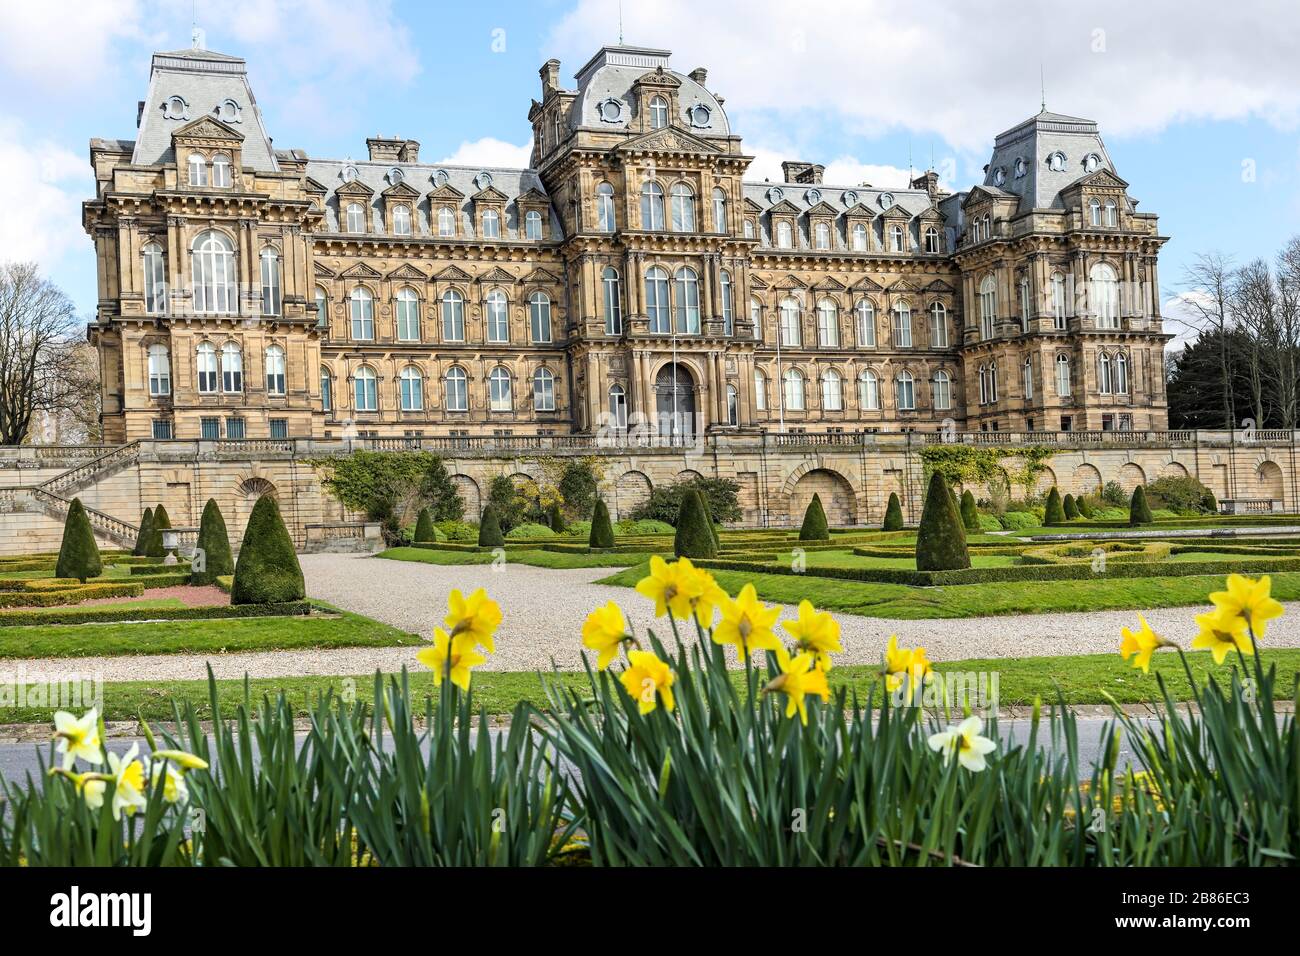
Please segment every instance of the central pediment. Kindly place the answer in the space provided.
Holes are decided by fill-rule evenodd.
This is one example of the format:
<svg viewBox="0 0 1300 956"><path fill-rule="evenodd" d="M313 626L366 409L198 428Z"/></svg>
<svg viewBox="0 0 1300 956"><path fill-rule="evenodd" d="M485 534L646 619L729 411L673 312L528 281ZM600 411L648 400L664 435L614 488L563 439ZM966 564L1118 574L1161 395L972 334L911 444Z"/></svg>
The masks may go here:
<svg viewBox="0 0 1300 956"><path fill-rule="evenodd" d="M632 138L615 148L620 151L673 152L720 153L718 147L680 128L670 127L651 131Z"/></svg>

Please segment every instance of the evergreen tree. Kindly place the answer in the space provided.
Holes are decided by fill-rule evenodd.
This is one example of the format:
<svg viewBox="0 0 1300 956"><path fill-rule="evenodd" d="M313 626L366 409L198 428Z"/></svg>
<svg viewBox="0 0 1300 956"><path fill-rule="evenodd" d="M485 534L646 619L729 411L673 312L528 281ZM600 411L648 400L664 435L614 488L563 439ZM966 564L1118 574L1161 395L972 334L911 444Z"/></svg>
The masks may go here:
<svg viewBox="0 0 1300 956"><path fill-rule="evenodd" d="M166 556L167 552L164 546L164 539L163 532L170 529L172 525L165 507L160 503L154 509L151 533L146 554L151 557L162 558Z"/></svg>
<svg viewBox="0 0 1300 956"><path fill-rule="evenodd" d="M806 509L799 535L799 541L830 541L830 535L827 518L819 495L815 492Z"/></svg>
<svg viewBox="0 0 1300 956"><path fill-rule="evenodd" d="M1067 493L1064 497L1063 502L1063 512L1067 521L1079 518L1079 513L1075 499L1071 494Z"/></svg>
<svg viewBox="0 0 1300 956"><path fill-rule="evenodd" d="M132 554L136 556L146 556L153 528L153 508L146 507L143 513L134 548Z"/></svg>
<svg viewBox="0 0 1300 956"><path fill-rule="evenodd" d="M245 531L235 569L231 598L231 604L274 604L305 600L305 583L292 540L283 521L275 498L264 494L255 504Z"/></svg>
<svg viewBox="0 0 1300 956"><path fill-rule="evenodd" d="M210 497L203 510L196 547L203 553L202 570L192 570L190 583L196 585L214 583L218 577L233 574L235 567L227 529L217 502Z"/></svg>
<svg viewBox="0 0 1300 956"><path fill-rule="evenodd" d="M1044 518L1044 525L1055 525L1065 523L1066 518L1061 497L1058 489L1055 485L1050 489L1047 499Z"/></svg>
<svg viewBox="0 0 1300 956"><path fill-rule="evenodd" d="M75 498L68 509L61 546L55 568L55 578L74 578L84 583L90 578L98 577L102 572L102 561L87 514L79 498Z"/></svg>
<svg viewBox="0 0 1300 956"><path fill-rule="evenodd" d="M495 506L490 502L483 510L479 527L478 546L490 548L504 547L505 542L498 518Z"/></svg>
<svg viewBox="0 0 1300 956"><path fill-rule="evenodd" d="M589 548L594 549L612 549L615 545L614 535L608 509L602 498L596 498L589 536Z"/></svg>
<svg viewBox="0 0 1300 956"><path fill-rule="evenodd" d="M548 523L552 530L559 534L565 533L567 527L559 502L553 501L549 506L547 510Z"/></svg>
<svg viewBox="0 0 1300 956"><path fill-rule="evenodd" d="M424 507L419 512L413 536L414 543L431 543L436 542L437 536L432 515L429 507Z"/></svg>
<svg viewBox="0 0 1300 956"><path fill-rule="evenodd" d="M969 490L964 490L960 500L960 514L965 531L977 533L981 530L978 512L974 496Z"/></svg>
<svg viewBox="0 0 1300 956"><path fill-rule="evenodd" d="M709 525L709 519L699 492L691 488L683 495L674 538L674 552L677 557L700 558L711 558L716 556L716 546L714 537Z"/></svg>
<svg viewBox="0 0 1300 956"><path fill-rule="evenodd" d="M904 530L904 520L901 508L901 502L896 492L891 492L888 502L882 528L885 531L893 531Z"/></svg>
<svg viewBox="0 0 1300 956"><path fill-rule="evenodd" d="M1130 526L1154 523L1154 519L1147 502L1144 488L1140 485L1134 489L1130 504Z"/></svg>
<svg viewBox="0 0 1300 956"><path fill-rule="evenodd" d="M1090 519L1093 517L1094 510L1089 500L1086 495L1080 495L1075 501L1076 510L1081 518Z"/></svg>
<svg viewBox="0 0 1300 956"><path fill-rule="evenodd" d="M917 569L923 571L955 570L969 568L971 564L962 522L951 492L942 474L935 470L931 476L917 537L916 552Z"/></svg>
<svg viewBox="0 0 1300 956"><path fill-rule="evenodd" d="M427 502L432 522L449 521L460 521L464 514L464 502L442 459L434 456L429 463L422 477L420 487L420 497Z"/></svg>

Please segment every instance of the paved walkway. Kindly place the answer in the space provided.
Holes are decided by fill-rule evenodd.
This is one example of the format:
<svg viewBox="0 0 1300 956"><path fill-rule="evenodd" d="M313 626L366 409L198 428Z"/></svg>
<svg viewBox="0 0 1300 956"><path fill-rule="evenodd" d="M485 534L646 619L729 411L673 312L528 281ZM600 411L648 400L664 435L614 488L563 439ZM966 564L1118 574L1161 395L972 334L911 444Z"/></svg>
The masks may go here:
<svg viewBox="0 0 1300 956"><path fill-rule="evenodd" d="M561 669L579 667L581 624L591 609L612 599L621 604L639 634L654 621L649 602L631 590L593 583L613 572L609 569L549 570L514 564L494 571L489 565L440 566L348 555L302 555L309 595L426 637L445 614L446 596L454 586L467 592L482 585L502 606L504 618L487 670L549 670L552 658ZM876 663L890 635L896 632L903 646L924 645L933 661L978 657L1014 657L1117 652L1121 627L1135 624L1134 611L1017 615L976 619L892 620L840 614L845 653L836 657L839 664ZM105 680L203 679L209 660L217 677L365 674L414 664L413 648L332 649L235 653L208 657L184 655L36 660L22 662L28 673L72 670L102 674ZM1194 607L1151 610L1145 614L1153 628L1187 647L1195 633ZM1287 615L1269 629L1267 643L1274 647L1300 647L1300 604L1289 604ZM20 663L0 660L0 672Z"/></svg>

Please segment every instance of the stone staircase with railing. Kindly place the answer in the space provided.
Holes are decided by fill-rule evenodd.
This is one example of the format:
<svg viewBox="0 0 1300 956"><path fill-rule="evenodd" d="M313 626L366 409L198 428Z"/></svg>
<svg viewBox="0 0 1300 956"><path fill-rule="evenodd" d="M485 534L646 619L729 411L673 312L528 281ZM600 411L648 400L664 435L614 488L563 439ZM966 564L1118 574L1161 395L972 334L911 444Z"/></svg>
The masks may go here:
<svg viewBox="0 0 1300 956"><path fill-rule="evenodd" d="M92 527L98 537L109 540L115 544L129 548L134 547L139 531L138 526L128 523L96 509L82 504ZM34 502L49 516L61 522L65 519L73 501L41 487L27 489L17 489L17 491L26 491Z"/></svg>
<svg viewBox="0 0 1300 956"><path fill-rule="evenodd" d="M90 484L105 479L110 473L135 464L139 459L141 443L137 440L114 448L86 462L77 465L49 479L37 487L57 497L64 497Z"/></svg>

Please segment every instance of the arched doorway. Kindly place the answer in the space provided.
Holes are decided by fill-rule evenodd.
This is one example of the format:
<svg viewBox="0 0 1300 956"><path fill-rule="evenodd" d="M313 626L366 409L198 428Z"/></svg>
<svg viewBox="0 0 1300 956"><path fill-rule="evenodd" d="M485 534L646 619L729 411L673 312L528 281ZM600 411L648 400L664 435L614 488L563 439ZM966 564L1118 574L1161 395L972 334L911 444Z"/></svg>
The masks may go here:
<svg viewBox="0 0 1300 956"><path fill-rule="evenodd" d="M655 383L657 430L661 437L689 438L695 434L696 426L695 381L689 369L681 363L668 363L657 374Z"/></svg>

